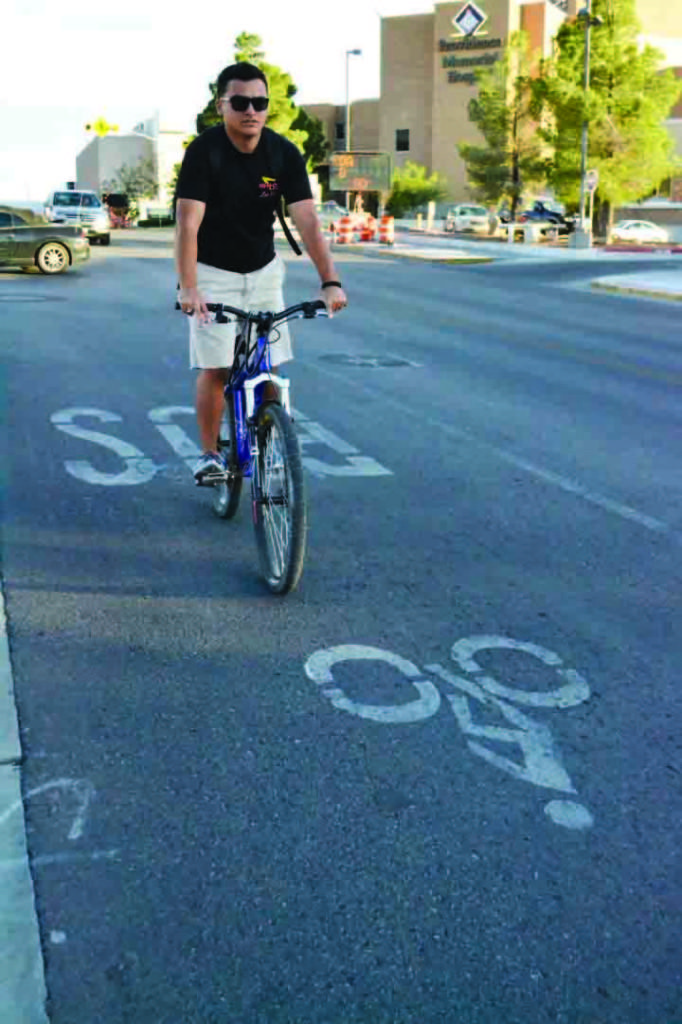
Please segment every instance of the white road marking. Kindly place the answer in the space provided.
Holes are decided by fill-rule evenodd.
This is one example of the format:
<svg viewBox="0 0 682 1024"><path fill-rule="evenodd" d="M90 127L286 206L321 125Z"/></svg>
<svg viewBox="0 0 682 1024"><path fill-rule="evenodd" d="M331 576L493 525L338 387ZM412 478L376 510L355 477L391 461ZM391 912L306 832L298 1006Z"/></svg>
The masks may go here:
<svg viewBox="0 0 682 1024"><path fill-rule="evenodd" d="M382 477L394 474L388 469L371 457L356 455L358 456L348 456L346 464L334 465L312 457L303 456L302 461L308 472L317 477L331 476L336 477Z"/></svg>
<svg viewBox="0 0 682 1024"><path fill-rule="evenodd" d="M538 659L544 664L555 669L564 684L557 690L545 692L514 689L498 683L493 677L486 675L477 676L476 682L488 692L516 703L538 707L563 708L573 707L588 700L590 696L590 689L586 680L575 670L562 668L563 662L554 652L533 643L518 641L507 637L482 635L464 638L453 645L451 655L463 671L472 674L485 672L472 656L483 650L502 649L524 652Z"/></svg>
<svg viewBox="0 0 682 1024"><path fill-rule="evenodd" d="M441 701L439 690L429 681L423 678L423 674L413 663L394 654L376 647L357 645L341 645L317 651L305 662L305 671L309 678L323 688L322 692L335 708L366 719L387 724L409 724L427 719L438 711ZM418 700L403 704L390 706L369 705L350 700L335 684L332 669L335 664L348 661L385 661L413 684L420 696Z"/></svg>
<svg viewBox="0 0 682 1024"><path fill-rule="evenodd" d="M74 407L55 412L50 419L57 429L70 436L96 444L118 455L127 467L119 473L104 473L87 460L67 460L64 465L68 473L83 482L100 486L129 486L147 483L164 469L133 445L112 435L78 426L74 421L77 417L94 418L103 423L119 423L123 420L117 413L90 407ZM333 463L317 457L302 455L302 461L309 473L316 477L376 477L393 475L391 471L371 457L360 454L358 449L296 410L295 416L302 450L310 444L324 446L344 457L346 461ZM183 428L172 420L179 416L194 416L194 409L189 406L168 406L151 409L148 414L149 419L179 458L190 468L201 453L199 447Z"/></svg>
<svg viewBox="0 0 682 1024"><path fill-rule="evenodd" d="M50 933L50 942L54 945L63 945L66 941L66 935L63 931L55 930L51 930Z"/></svg>
<svg viewBox="0 0 682 1024"><path fill-rule="evenodd" d="M375 477L393 475L391 471L371 457L361 455L358 449L315 421L311 420L295 410L292 413L297 422L297 430L299 442L303 451L311 444L324 445L338 454L346 457L346 464L332 464L320 459L305 455L301 458L307 471L316 477L365 476Z"/></svg>
<svg viewBox="0 0 682 1024"><path fill-rule="evenodd" d="M151 459L146 458L141 451L129 443L111 435L77 426L73 421L78 417L94 418L104 423L121 422L122 418L117 414L104 410L84 407L61 410L52 415L51 422L63 433L98 445L118 455L126 465L126 469L118 473L105 473L95 468L88 460L69 460L65 462L65 468L70 475L84 482L104 486L132 486L145 483L152 479L161 467L157 466Z"/></svg>
<svg viewBox="0 0 682 1024"><path fill-rule="evenodd" d="M156 408L149 411L148 417L178 456L191 468L201 454L201 450L182 427L172 422L173 418L179 415L195 417L195 410L189 406L170 406Z"/></svg>
<svg viewBox="0 0 682 1024"><path fill-rule="evenodd" d="M77 811L70 828L67 838L72 841L80 839L83 833L87 812L91 801L95 795L95 788L88 779L66 779L55 779L29 791L22 800L17 800L0 814L0 826L22 807L28 800L51 790L63 790L73 793L78 803Z"/></svg>
<svg viewBox="0 0 682 1024"><path fill-rule="evenodd" d="M556 653L539 645L502 636L481 635L466 637L452 645L452 657L467 676L455 674L438 663L428 664L424 669L451 687L444 694L472 753L516 779L541 788L572 794L577 792L555 748L550 729L510 703L557 709L574 707L590 698L590 690L586 680L573 669L564 669L562 660ZM386 724L407 724L425 720L436 713L441 703L440 692L415 664L391 652L372 646L347 644L318 650L307 659L304 668L307 676L321 688L321 692L335 708L366 719ZM349 699L335 681L332 667L340 663L378 661L388 663L413 684L420 694L420 700L398 705L370 705ZM563 685L552 691L518 690L502 685L484 671L475 658L480 651L493 649L522 652L536 658L559 674ZM545 813L555 824L572 829L587 829L593 826L593 817L587 808L573 801L555 801L546 804ZM496 710L509 725L475 724L470 700L475 700L479 706ZM480 740L495 744L513 744L519 748L522 760L518 761L502 755Z"/></svg>
<svg viewBox="0 0 682 1024"><path fill-rule="evenodd" d="M548 728L502 700L485 692L480 686L470 680L452 674L441 665L431 664L425 668L452 686L466 692L484 706L495 707L507 721L517 727L513 729L504 727L474 724L468 699L458 694L445 693L464 736L486 739L499 743L517 744L523 756L523 765L493 751L474 740L467 741L471 751L491 764L518 779L540 787L571 793L576 791L554 748L551 732Z"/></svg>
<svg viewBox="0 0 682 1024"><path fill-rule="evenodd" d="M580 804L572 801L551 801L544 808L545 812L554 823L573 830L585 830L591 828L594 823L593 817L587 808Z"/></svg>

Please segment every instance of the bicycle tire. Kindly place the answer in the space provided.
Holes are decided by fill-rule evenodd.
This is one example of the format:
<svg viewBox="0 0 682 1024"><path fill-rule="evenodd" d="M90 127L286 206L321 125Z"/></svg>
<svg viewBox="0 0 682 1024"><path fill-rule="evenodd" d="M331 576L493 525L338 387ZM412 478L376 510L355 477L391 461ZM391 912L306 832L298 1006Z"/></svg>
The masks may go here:
<svg viewBox="0 0 682 1024"><path fill-rule="evenodd" d="M238 509L242 487L243 479L238 459L235 436L236 436L233 395L229 393L226 403L226 424L228 436L227 440L219 439L218 446L220 452L227 451L226 467L228 472L228 480L224 483L216 484L213 489L213 509L216 515L224 519L230 519L234 517Z"/></svg>
<svg viewBox="0 0 682 1024"><path fill-rule="evenodd" d="M259 407L256 420L257 462L252 479L253 518L262 574L268 587L273 593L283 595L294 589L300 580L304 565L307 527L307 506L303 468L300 448L294 425L284 409L278 403L268 402Z"/></svg>

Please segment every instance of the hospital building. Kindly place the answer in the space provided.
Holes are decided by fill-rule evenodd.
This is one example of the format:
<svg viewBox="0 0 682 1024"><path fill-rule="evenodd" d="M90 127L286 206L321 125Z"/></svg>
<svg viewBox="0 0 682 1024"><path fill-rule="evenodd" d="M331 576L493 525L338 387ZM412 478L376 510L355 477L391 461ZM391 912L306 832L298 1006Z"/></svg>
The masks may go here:
<svg viewBox="0 0 682 1024"><path fill-rule="evenodd" d="M358 100L351 104L350 149L391 153L394 168L409 160L445 175L453 202L470 199L464 164L456 149L459 142L481 139L468 117L468 103L476 94L475 71L494 65L513 31L524 30L530 38L531 48L544 56L551 55L554 38L564 19L574 17L584 4L579 0L478 0L471 2L437 4L430 13L381 18L381 83L379 99ZM636 12L642 28L641 40L657 47L663 54L663 67L672 67L682 79L682 3L677 0L636 0ZM304 107L323 122L332 150L345 150L345 106L321 103ZM677 142L677 151L682 158L682 98L665 123ZM673 183L675 197L682 201L682 176Z"/></svg>

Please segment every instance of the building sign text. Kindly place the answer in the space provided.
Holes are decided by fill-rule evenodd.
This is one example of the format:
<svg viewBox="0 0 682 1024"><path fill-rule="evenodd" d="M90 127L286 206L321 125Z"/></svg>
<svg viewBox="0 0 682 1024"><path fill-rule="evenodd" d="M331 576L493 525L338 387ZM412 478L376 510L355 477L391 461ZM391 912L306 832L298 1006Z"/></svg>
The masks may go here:
<svg viewBox="0 0 682 1024"><path fill-rule="evenodd" d="M444 39L439 40L439 48L440 52L448 52L475 49L485 49L502 48L502 38L468 38L455 41L451 41Z"/></svg>

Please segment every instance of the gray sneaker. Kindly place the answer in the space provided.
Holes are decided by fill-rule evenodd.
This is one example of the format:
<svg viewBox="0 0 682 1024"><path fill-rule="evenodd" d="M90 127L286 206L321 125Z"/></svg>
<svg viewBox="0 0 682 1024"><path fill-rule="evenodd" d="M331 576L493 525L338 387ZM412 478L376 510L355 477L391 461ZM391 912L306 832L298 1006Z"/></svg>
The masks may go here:
<svg viewBox="0 0 682 1024"><path fill-rule="evenodd" d="M195 465L193 472L194 478L197 484L206 484L223 479L225 475L225 467L219 456L214 452L204 452Z"/></svg>

